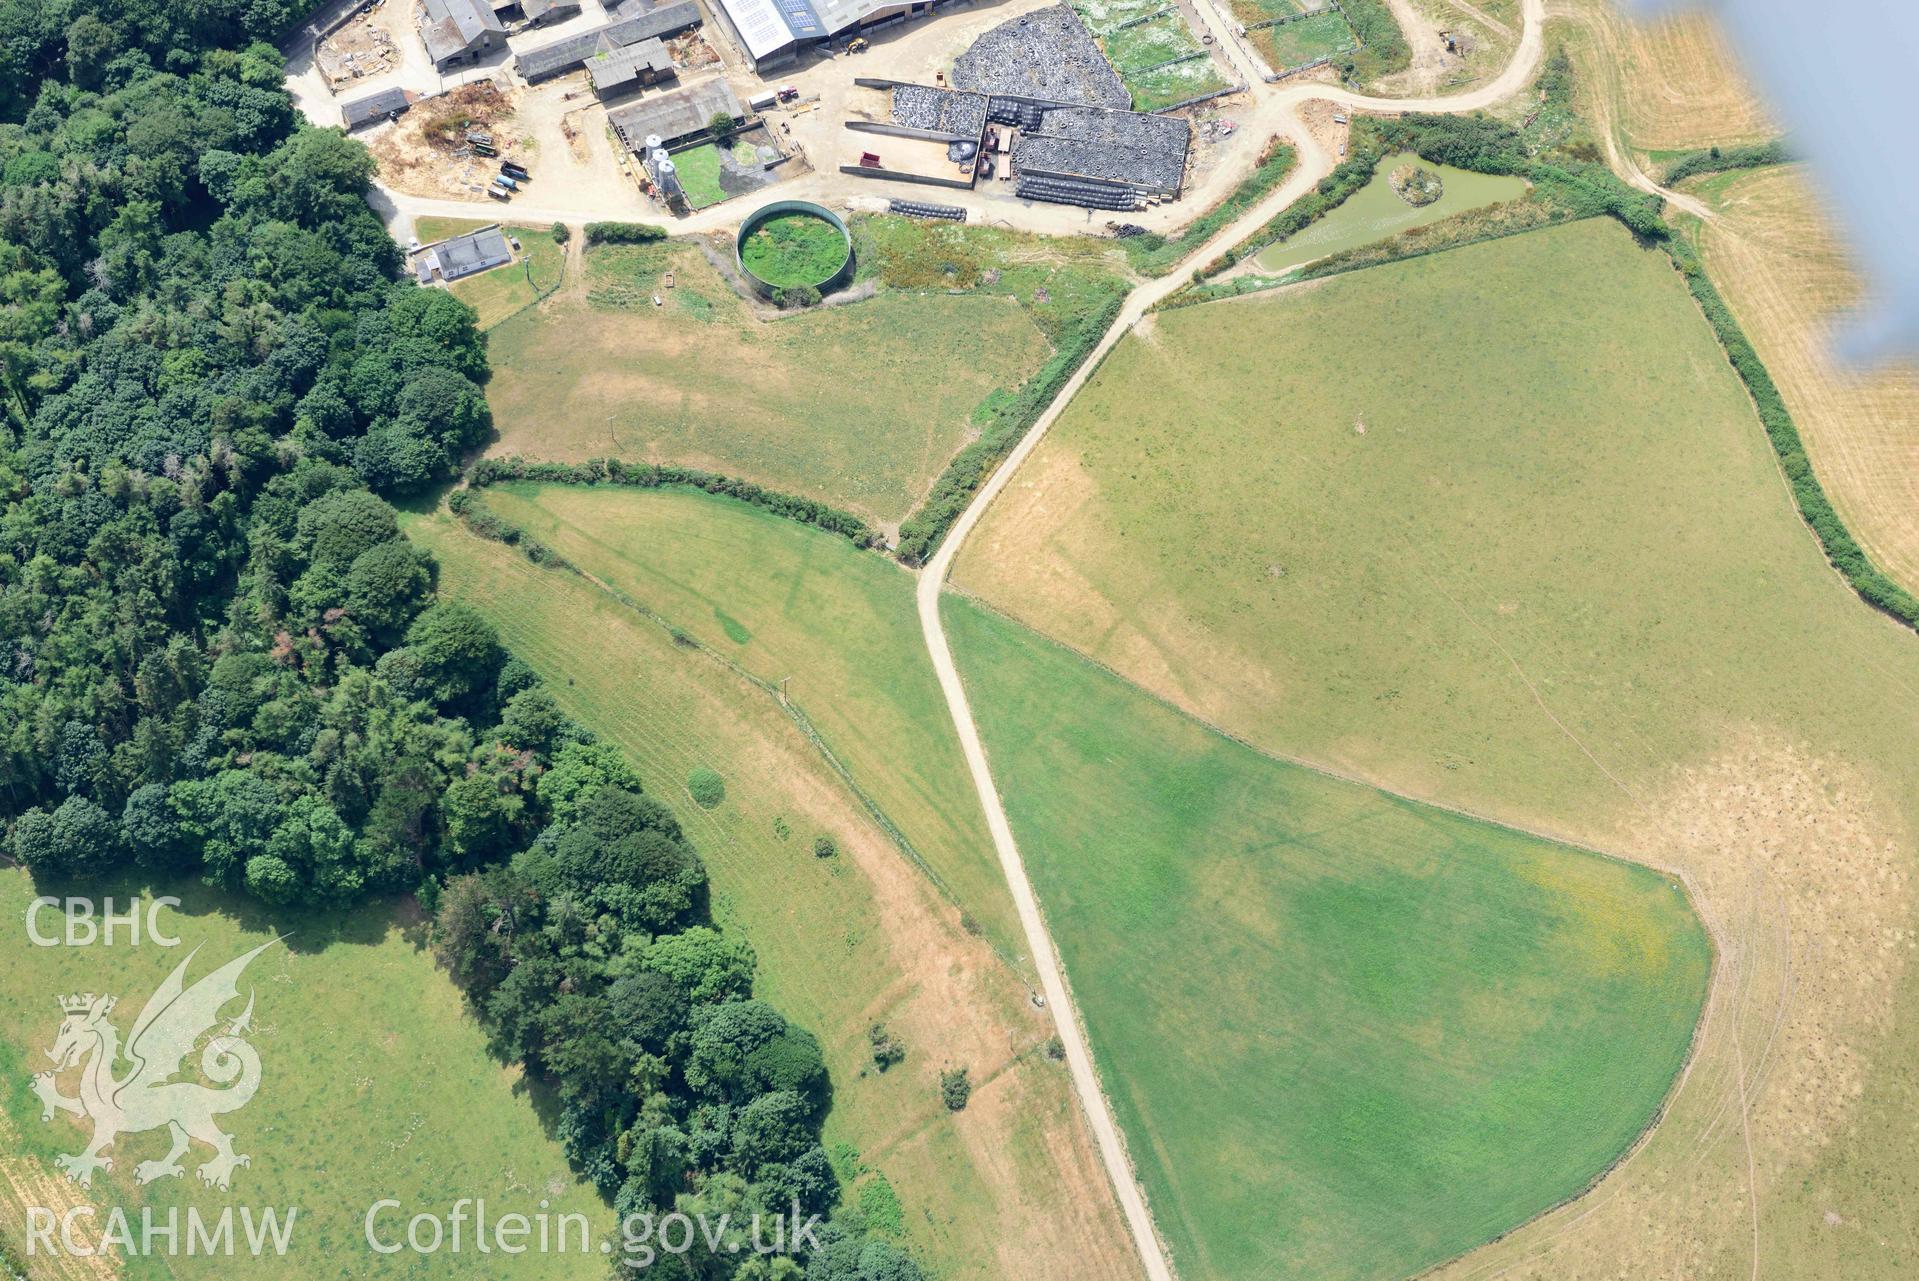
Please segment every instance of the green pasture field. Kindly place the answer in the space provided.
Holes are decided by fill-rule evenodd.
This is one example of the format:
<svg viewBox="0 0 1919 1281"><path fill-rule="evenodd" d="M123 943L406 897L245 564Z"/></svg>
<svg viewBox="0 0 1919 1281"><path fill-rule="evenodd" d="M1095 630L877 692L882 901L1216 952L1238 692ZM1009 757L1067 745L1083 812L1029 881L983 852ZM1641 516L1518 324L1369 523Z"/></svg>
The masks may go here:
<svg viewBox="0 0 1919 1281"><path fill-rule="evenodd" d="M1260 28L1249 33L1248 40L1276 72L1298 67L1356 47L1358 43L1344 16L1336 10L1311 15L1279 26Z"/></svg>
<svg viewBox="0 0 1919 1281"><path fill-rule="evenodd" d="M475 309L480 329L489 329L531 305L560 285L564 270L565 249L552 238L551 228L504 224L503 230L520 241L521 249L514 262L450 284L449 291ZM440 217L417 218L415 233L423 244L488 225L486 221Z"/></svg>
<svg viewBox="0 0 1919 1281"><path fill-rule="evenodd" d="M1158 314L1152 342L1124 341L1047 438L958 560L957 583L1239 734L1413 791L1604 840L1589 811L1615 812L1620 797L1580 743L1625 777L1646 783L1754 716L1887 764L1900 760L1876 704L1885 690L1919 689L1919 652L1842 589L1795 515L1744 393L1663 252L1638 248L1618 224L1597 218L1348 274L1310 286ZM1548 720L1502 649L1545 691L1565 730ZM1862 686L1859 669L1897 673ZM1283 360L1266 344L1284 333Z"/></svg>
<svg viewBox="0 0 1919 1281"><path fill-rule="evenodd" d="M25 941L26 905L38 892L73 893L63 886L37 890L24 871L0 868L0 917L10 932L0 973L0 1094L13 1149L0 1163L21 1160L63 1179L51 1159L80 1149L91 1129L63 1113L44 1123L27 1076L42 1071L61 1018L55 997L80 991L118 996L114 1022L125 1036L150 993L197 947L188 983L282 933L286 937L248 966L232 1016L251 991L256 1002L250 1042L261 1057L262 1084L252 1101L220 1122L252 1164L235 1171L229 1193L203 1188L194 1170L212 1154L197 1145L183 1161L185 1175L136 1187L134 1164L166 1156L164 1133L123 1136L111 1150L113 1171L96 1176L89 1200L126 1208L138 1228L140 1209L196 1208L209 1223L228 1205L298 1208L285 1259L155 1258L131 1260L128 1275L159 1278L437 1278L469 1275L470 1255L375 1254L365 1243L364 1216L384 1197L442 1215L461 1197L486 1197L491 1213L575 1213L586 1215L597 1242L615 1227L612 1210L576 1178L547 1126L556 1108L488 1053L483 1032L424 947L424 927L410 903L375 903L344 916L273 912L191 882L155 884L143 892L181 898L181 910L160 909L159 921L181 946L130 945L124 930L112 945L35 947ZM507 1278L569 1278L602 1266L598 1256L531 1251L490 1265ZM116 882L79 891L124 900L143 891L136 882ZM0 1220L20 1221L0 1180ZM42 931L59 934L58 916L41 917ZM395 1219L378 1220L383 1239L391 1239Z"/></svg>
<svg viewBox="0 0 1919 1281"><path fill-rule="evenodd" d="M1249 27L1256 23L1297 15L1305 11L1305 7L1296 0L1230 0L1230 9L1239 22Z"/></svg>
<svg viewBox="0 0 1919 1281"><path fill-rule="evenodd" d="M1166 312L1118 347L1007 489L959 558L957 584L1251 742L1393 788L1649 861L1685 867L1718 898L1713 916L1746 942L1751 1003L1715 1021L1701 1080L1735 1079L1731 1036L1766 1045L1780 1003L1812 981L1824 997L1793 1003L1795 1027L1749 1105L1753 1154L1711 1120L1742 1104L1705 1085L1679 1101L1617 1198L1517 1234L1494 1255L1510 1264L1550 1245L1560 1274L1652 1273L1682 1249L1704 1274L1749 1274L1753 1231L1743 1198L1751 1159L1765 1183L1761 1270L1820 1281L1905 1278L1919 1261L1897 1189L1919 1175L1919 1150L1901 1138L1919 1101L1919 1066L1892 1027L1919 1023L1908 957L1919 851L1919 641L1863 604L1830 568L1797 512L1747 396L1663 251L1640 247L1611 219L1593 219L1382 266L1260 296ZM1835 1088L1818 1041L1844 1043L1847 1085ZM1650 1237L1632 1209L1662 1205Z"/></svg>
<svg viewBox="0 0 1919 1281"><path fill-rule="evenodd" d="M691 491L514 483L485 489L487 507L544 542L580 569L617 588L765 681L788 680L788 692L853 775L995 944L1010 955L1024 955L1023 940L945 703L926 653L914 604L914 577L888 558L855 549L847 540L724 497Z"/></svg>
<svg viewBox="0 0 1919 1281"><path fill-rule="evenodd" d="M573 463L597 456L682 464L744 478L842 506L884 525L902 519L969 435L969 418L986 398L1015 388L1046 359L1049 343L1017 302L986 290L959 297L907 290L768 322L758 320L695 248L596 246L587 253L584 295L564 294L501 325L488 336L493 375L487 390L498 436L489 452ZM677 288L666 290L658 276L670 266Z"/></svg>
<svg viewBox="0 0 1919 1281"><path fill-rule="evenodd" d="M690 207L701 210L730 198L721 185L722 159L718 148L713 143L704 143L672 155L672 159L685 196Z"/></svg>
<svg viewBox="0 0 1919 1281"><path fill-rule="evenodd" d="M1133 96L1133 107L1140 111L1155 111L1225 87L1228 82L1210 56L1192 59L1127 76L1126 83Z"/></svg>
<svg viewBox="0 0 1919 1281"><path fill-rule="evenodd" d="M480 539L441 513L407 518L406 533L439 560L441 592L484 612L513 652L534 666L567 712L625 751L651 792L670 807L709 866L715 919L742 929L759 955L756 991L820 1037L835 1088L825 1136L829 1151L850 1144L898 1193L908 1247L944 1279L983 1281L1003 1275L998 1243L1026 1242L1044 1276L1132 1275L1118 1218L1097 1199L1105 1189L1061 1176L1058 1147L1077 1122L1064 1071L1042 1053L1047 1026L1026 1000L1024 984L963 931L917 871L893 850L771 697L699 652L676 645L666 631L576 574L534 566L513 548ZM958 1118L944 1110L935 1084L938 1066L967 1061L993 1088ZM882 1021L907 1043L907 1061L883 1075L871 1069L869 1028ZM681 783L699 766L717 770L726 782L726 799L711 811L694 803ZM813 839L822 833L837 840L837 857L815 857ZM1102 1244L1075 1257L1090 1236Z"/></svg>
<svg viewBox="0 0 1919 1281"><path fill-rule="evenodd" d="M1123 78L1164 63L1171 59L1203 50L1186 25L1184 20L1176 11L1101 37L1101 43L1108 58Z"/></svg>
<svg viewBox="0 0 1919 1281"><path fill-rule="evenodd" d="M1711 966L1710 947L1678 884L1652 872L1425 806L1264 757L1192 721L1089 662L960 597L947 597L943 613L1008 813L1063 957L1130 1150L1181 1275L1193 1278L1315 1278L1324 1281L1411 1275L1474 1246L1584 1188L1652 1121L1687 1053Z"/></svg>

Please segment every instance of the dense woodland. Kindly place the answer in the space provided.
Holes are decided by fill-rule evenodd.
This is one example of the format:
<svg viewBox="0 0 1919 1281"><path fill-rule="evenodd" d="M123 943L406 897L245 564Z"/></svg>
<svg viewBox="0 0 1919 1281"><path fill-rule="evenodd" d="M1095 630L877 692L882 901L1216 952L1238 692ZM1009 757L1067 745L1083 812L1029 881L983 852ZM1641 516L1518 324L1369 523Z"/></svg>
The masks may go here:
<svg viewBox="0 0 1919 1281"><path fill-rule="evenodd" d="M710 928L702 864L673 819L615 754L572 723L477 613L434 597L434 565L400 535L389 499L435 486L488 430L485 345L462 302L402 281L397 249L364 201L371 158L337 130L310 128L290 105L275 40L305 8L285 0L0 0L0 637L0 800L10 853L44 884L71 886L125 867L163 882L193 876L278 906L345 907L370 895L414 891L438 911L438 949L506 1058L522 1061L560 1096L562 1137L580 1170L620 1209L828 1210L839 1191L817 1137L830 1092L816 1041L752 995L751 948ZM648 1275L914 1281L913 1262L846 1216L807 1260L663 1257Z"/></svg>

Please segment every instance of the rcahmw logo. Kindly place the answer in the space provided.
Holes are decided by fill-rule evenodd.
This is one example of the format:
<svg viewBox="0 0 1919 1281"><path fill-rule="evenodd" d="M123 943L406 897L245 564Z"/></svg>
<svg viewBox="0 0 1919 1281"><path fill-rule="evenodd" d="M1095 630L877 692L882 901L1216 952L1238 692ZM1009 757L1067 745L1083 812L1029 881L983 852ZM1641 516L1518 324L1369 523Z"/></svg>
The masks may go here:
<svg viewBox="0 0 1919 1281"><path fill-rule="evenodd" d="M120 1030L110 1021L116 998L89 993L59 998L63 1018L48 1057L56 1066L33 1076L33 1088L43 1104L43 1121L63 1111L93 1123L91 1141L79 1153L59 1155L56 1163L81 1186L89 1186L96 1170L112 1170L115 1158L104 1154L122 1137L164 1128L172 1145L162 1158L140 1161L133 1169L137 1184L184 1174L181 1159L195 1142L212 1149L212 1157L196 1169L199 1180L212 1188L229 1189L235 1168L250 1165L215 1119L246 1106L262 1082L259 1056L243 1036L250 1028L255 1000L249 990L245 1009L221 1025L221 1010L238 998L240 974L275 938L187 986L184 978L198 948L177 966L145 1004L122 1045ZM198 1069L213 1085L175 1079L204 1037ZM63 1094L57 1077L78 1068L77 1094Z"/></svg>
<svg viewBox="0 0 1919 1281"><path fill-rule="evenodd" d="M195 1207L188 1207L183 1215L175 1206L156 1213L152 1206L142 1208L136 1218L117 1206L104 1213L104 1227L97 1240L88 1240L82 1225L99 1221L103 1216L94 1206L82 1204L56 1215L51 1208L36 1206L27 1208L27 1255L114 1256L232 1256L243 1250L256 1258L268 1253L285 1256L297 1215L297 1208L254 1210L250 1207L225 1207L210 1220ZM235 1233L236 1217L241 1229Z"/></svg>

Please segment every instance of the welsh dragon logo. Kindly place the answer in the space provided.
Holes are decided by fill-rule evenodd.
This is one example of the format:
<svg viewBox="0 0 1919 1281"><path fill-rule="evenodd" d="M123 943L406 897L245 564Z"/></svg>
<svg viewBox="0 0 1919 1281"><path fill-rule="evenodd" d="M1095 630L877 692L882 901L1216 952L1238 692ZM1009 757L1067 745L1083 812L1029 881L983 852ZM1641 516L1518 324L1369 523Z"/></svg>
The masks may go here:
<svg viewBox="0 0 1919 1281"><path fill-rule="evenodd" d="M250 1157L235 1153L231 1137L220 1129L214 1118L241 1108L254 1097L262 1077L259 1056L242 1035L250 1030L254 999L250 991L245 1009L216 1032L221 1010L239 997L238 980L248 964L277 939L256 948L186 987L185 974L194 954L190 953L150 997L135 1022L122 1052L119 1030L108 1020L117 1000L91 993L60 998L64 1018L48 1056L57 1066L32 1078L48 1122L58 1110L92 1120L95 1132L82 1152L57 1157L57 1164L82 1186L90 1186L95 1170L112 1170L113 1159L102 1154L121 1136L163 1128L170 1131L171 1148L163 1159L142 1161L134 1169L139 1184L183 1174L182 1160L194 1140L212 1148L215 1155L196 1170L202 1183L228 1190L234 1169L250 1164ZM215 1031L200 1053L199 1070L219 1087L173 1079L202 1036ZM77 1098L61 1094L55 1075L82 1065Z"/></svg>

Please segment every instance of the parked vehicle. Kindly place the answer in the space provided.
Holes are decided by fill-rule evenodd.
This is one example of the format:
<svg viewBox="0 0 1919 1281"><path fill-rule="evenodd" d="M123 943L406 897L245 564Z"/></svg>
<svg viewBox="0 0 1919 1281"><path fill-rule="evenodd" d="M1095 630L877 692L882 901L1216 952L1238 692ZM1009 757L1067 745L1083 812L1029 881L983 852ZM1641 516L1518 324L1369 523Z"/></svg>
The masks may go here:
<svg viewBox="0 0 1919 1281"><path fill-rule="evenodd" d="M514 179L502 173L493 179L493 185L511 192L518 190L518 184Z"/></svg>
<svg viewBox="0 0 1919 1281"><path fill-rule="evenodd" d="M497 186L490 186L486 189L488 195L493 198L500 201L505 202L511 200L511 195L507 190Z"/></svg>
<svg viewBox="0 0 1919 1281"><path fill-rule="evenodd" d="M501 160L499 167L501 173L517 181L523 182L530 179L530 172L522 165L515 161L509 160Z"/></svg>

